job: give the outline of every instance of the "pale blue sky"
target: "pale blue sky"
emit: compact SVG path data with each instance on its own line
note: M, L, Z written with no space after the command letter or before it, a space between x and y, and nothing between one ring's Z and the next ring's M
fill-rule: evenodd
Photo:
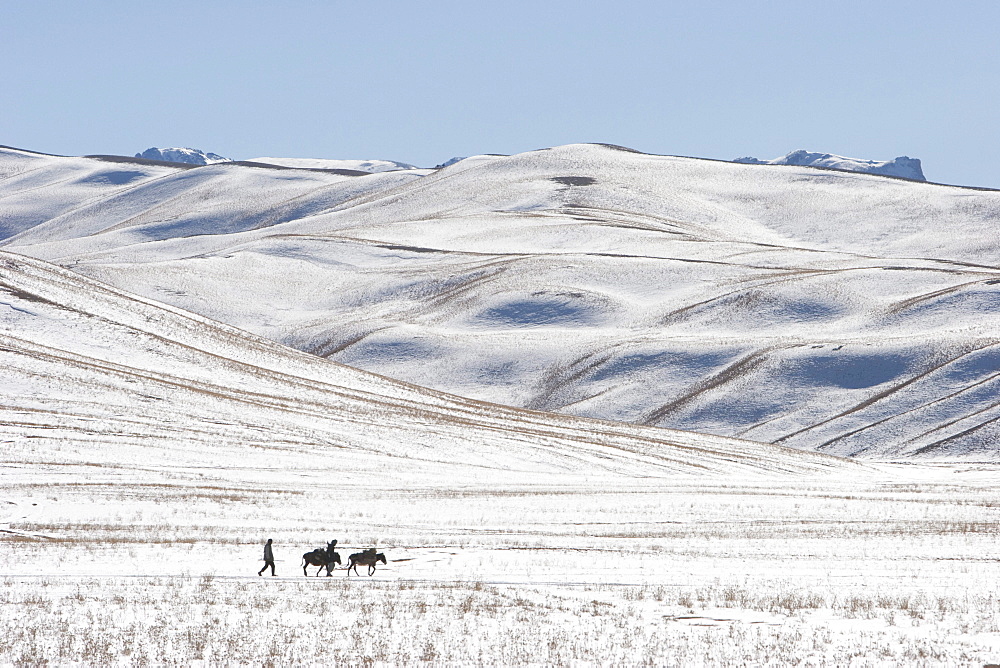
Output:
M574 142L610 142L652 153L731 159L741 156L773 158L798 148L868 159L889 159L903 154L922 159L928 180L1000 188L1000 3L921 1L764 2L410 1L315 2L0 0L0 144L65 155L100 153L133 154L152 146L190 146L238 159L257 157L383 158L430 166L456 155L511 153Z

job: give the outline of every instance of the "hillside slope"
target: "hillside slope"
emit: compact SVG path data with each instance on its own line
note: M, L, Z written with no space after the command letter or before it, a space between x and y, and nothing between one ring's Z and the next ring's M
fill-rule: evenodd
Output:
M996 458L1000 423L1000 270L995 259L1000 249L1000 193L802 167L741 164L647 155L603 145L573 145L519 155L473 157L437 171L411 170L359 176L229 165L149 172L118 185L105 164L70 158L0 154L0 192L7 249L70 266L74 271L345 364L472 398L536 409L773 442L845 455Z
M612 475L646 476L720 472L773 473L823 471L848 465L842 460L765 444L517 410L454 397L366 373L295 351L192 314L142 300L42 262L0 252L0 374L0 435L9 463L43 465L47 462L132 468L148 466L235 467L251 470L306 469L318 462L358 474L381 474L416 480L494 478L507 470L531 475L561 474L583 478Z

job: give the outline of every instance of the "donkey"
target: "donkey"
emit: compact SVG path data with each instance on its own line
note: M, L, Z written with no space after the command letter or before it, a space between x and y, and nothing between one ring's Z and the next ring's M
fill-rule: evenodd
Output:
M304 575L308 576L307 567L311 565L319 567L316 574L317 577L325 566L327 572L327 576L331 576L334 564L342 564L339 553L333 551L337 541L335 540L328 544L327 549L318 548L303 555L303 567Z
M384 553L377 553L374 547L361 552L350 555L347 567L349 577L352 568L357 576L357 564L367 565L369 569L368 575L371 576L376 570L375 564L380 561L384 564L388 564Z

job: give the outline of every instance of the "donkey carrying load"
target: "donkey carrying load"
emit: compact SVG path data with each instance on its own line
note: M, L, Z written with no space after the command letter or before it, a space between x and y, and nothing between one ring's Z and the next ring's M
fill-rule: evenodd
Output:
M318 548L310 552L303 554L303 569L304 575L308 576L307 569L308 566L318 566L316 577L325 567L327 572L327 576L331 576L334 564L342 564L339 553L334 551L337 541L333 539L326 548Z
M380 561L383 565L387 563L384 553L376 553L376 548L370 548L362 552L350 555L347 567L349 577L352 568L357 576L357 564L367 565L369 568L369 577L375 572L375 564Z

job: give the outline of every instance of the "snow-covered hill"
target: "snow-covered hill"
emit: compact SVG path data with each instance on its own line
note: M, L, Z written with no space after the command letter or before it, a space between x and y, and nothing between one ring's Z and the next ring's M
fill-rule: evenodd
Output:
M407 170L418 169L416 166L400 162L385 160L320 159L314 158L289 158L259 157L251 160L250 162L304 169L330 169L351 170L372 173L400 170Z
M749 164L759 164L805 166L875 174L887 176L892 176L922 181L926 180L922 171L921 163L919 159L902 156L886 161L863 160L824 153L816 153L803 150L796 150L782 157L771 160L761 160L751 157L736 158L735 162Z
M746 438L850 455L997 458L1000 432L1000 340L999 193L807 167L755 165L649 155L600 145L573 145L512 156L473 156L441 170L403 170L359 176L225 164L189 169L45 156L7 149L0 154L0 225L6 249L59 263L88 276L339 362L475 399L578 415Z
M213 153L191 148L159 148L153 147L135 155L136 158L199 165L205 165L231 161L230 159Z
M369 374L298 352L197 316L142 300L37 260L0 252L0 436L7 461L34 464L58 460L62 465L109 462L117 466L237 466L262 469L308 467L310 460L355 471L392 473L400 481L415 475L421 480L494 478L501 471L525 471L527 476L560 473L581 477L621 474L638 476L739 471L766 473L820 471L845 467L844 461L771 445L517 410L454 397Z

